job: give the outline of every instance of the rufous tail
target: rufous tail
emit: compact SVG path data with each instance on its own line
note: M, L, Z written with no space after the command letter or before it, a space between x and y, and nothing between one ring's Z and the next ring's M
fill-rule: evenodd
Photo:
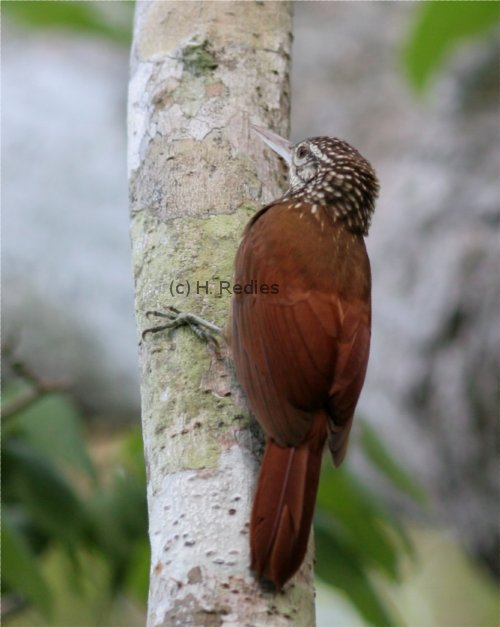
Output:
M278 590L290 579L300 566L306 553L318 487L322 456L326 435L326 415L318 414L314 419L309 432L304 441L297 447L283 448L268 438L260 470L252 511L250 525L251 568L260 579L272 581Z

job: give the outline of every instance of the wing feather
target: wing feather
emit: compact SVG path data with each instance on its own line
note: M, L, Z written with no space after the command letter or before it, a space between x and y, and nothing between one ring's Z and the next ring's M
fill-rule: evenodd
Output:
M370 279L369 264L362 238L353 236L334 223L325 230L309 212L307 225L285 205L276 205L269 208L252 223L241 244L237 255L235 281L243 285L255 280L257 287L277 285L277 293L236 294L233 298L233 355L238 377L265 432L282 446L296 445L303 440L309 429L314 412L325 408L329 416L329 444L336 463L344 455L353 414L365 376L370 340ZM348 269L360 266L355 277ZM310 259L311 250L316 251L314 260Z

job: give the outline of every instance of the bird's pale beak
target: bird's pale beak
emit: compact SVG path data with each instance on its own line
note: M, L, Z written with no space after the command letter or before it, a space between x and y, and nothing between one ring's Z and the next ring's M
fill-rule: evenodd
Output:
M287 140L273 132L262 127L250 124L251 127L256 133L266 144L286 161L289 166L292 160L292 153L293 145Z

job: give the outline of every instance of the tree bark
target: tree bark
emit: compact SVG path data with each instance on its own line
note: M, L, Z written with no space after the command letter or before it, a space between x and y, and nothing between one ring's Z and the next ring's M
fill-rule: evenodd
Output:
M289 100L288 87L291 35L291 9L288 2L137 2L129 93L129 175L133 260L136 290L136 310L139 332L151 325L144 313L174 305L225 325L228 317L234 255L244 226L257 207L282 193L286 174L275 158L249 131L249 122L271 127L285 136L288 129ZM183 328L174 332L145 337L140 343L142 415L148 482L148 500L152 556L148 615L148 625L314 625L314 605L311 551L304 567L282 594L262 591L249 571L248 522L257 468L255 427L224 361Z

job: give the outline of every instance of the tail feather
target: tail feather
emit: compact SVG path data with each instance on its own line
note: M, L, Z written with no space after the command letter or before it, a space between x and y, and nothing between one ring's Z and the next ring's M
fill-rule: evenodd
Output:
M283 448L276 444L272 439L268 439L260 471L252 512L250 526L251 566L259 578L271 580L278 589L298 570L305 556L313 516L321 465L322 454L326 437L326 416L318 413L305 440L297 447Z

